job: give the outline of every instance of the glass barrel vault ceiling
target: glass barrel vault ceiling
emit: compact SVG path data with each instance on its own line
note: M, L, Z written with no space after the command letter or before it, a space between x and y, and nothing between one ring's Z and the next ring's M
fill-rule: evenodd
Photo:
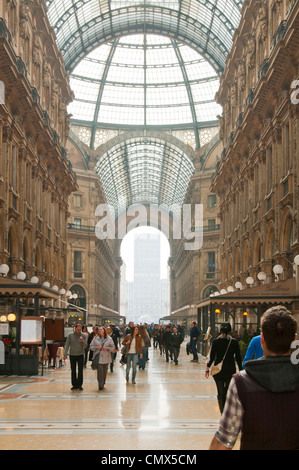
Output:
M164 204L169 207L175 204L181 206L185 195L190 178L194 170L193 164L183 151L171 144L157 138L148 139L141 137L136 137L118 144L103 155L97 165L96 170L101 179L108 203L115 207L134 204Z
M240 11L244 0L46 0L49 18L57 37L58 45L63 55L67 70L72 71L77 63L97 46L128 34L145 33L149 34L153 33L174 38L192 47L204 56L214 67L218 74L224 69L226 56L231 47L233 34L240 20Z
M125 126L182 127L197 128L198 124L203 127L211 122L217 123L217 115L221 113L221 107L215 103L214 98L219 85L219 80L211 65L196 52L189 47L170 39L154 35L132 35L101 46L90 53L77 65L71 76L71 87L76 97L67 110L72 114L72 121L83 124L92 123L97 127L110 126Z
M221 114L221 109L213 102L218 86L218 78L224 68L226 57L231 47L233 34L240 21L240 11L244 0L46 0L49 18L56 34L58 45L63 55L66 68L71 74L71 85L75 94L75 100L70 107L71 121L83 126L90 122L93 126L90 145L94 149L95 127L156 126L190 128L195 132L196 148L200 147L197 129L217 124L217 114Z
M155 128L190 130L194 133L196 148L200 148L199 129L215 126L222 111L214 100L219 83L218 79L224 68L227 55L231 48L233 35L239 23L243 0L46 0L50 22L54 29L58 44L71 77L71 86L76 97L67 110L72 115L71 124L91 129L89 147L94 148L96 132L100 129ZM193 163L180 148L152 139L146 141L136 139L116 146L100 158L96 169L101 178L108 201L115 207L124 197L127 204L137 203L180 204L183 200L190 177L194 170Z

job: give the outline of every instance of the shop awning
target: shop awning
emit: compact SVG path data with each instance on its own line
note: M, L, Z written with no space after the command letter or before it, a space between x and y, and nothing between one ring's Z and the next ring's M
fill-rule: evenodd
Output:
M245 304L249 306L254 306L266 304L287 304L292 303L295 301L299 301L299 297L296 293L296 282L295 278L268 284L264 284L259 286L250 288L212 297L207 300L197 303L197 308L209 303L213 305L233 307L243 306Z
M111 319L116 318L114 319L118 318L119 320L119 318L123 319L126 318L126 317L117 313L109 312L101 312L98 316L102 318L109 318Z
M34 284L30 282L26 281L21 281L17 279L13 279L5 277L0 277L0 297L13 297L18 296L22 297L31 298L38 294L40 299L48 299L59 300L59 293L51 289L45 287L40 284Z
M189 312L191 308L190 305L186 305L186 306L179 309L175 311L169 315L160 318L160 320L173 320L184 319L189 316L190 316Z

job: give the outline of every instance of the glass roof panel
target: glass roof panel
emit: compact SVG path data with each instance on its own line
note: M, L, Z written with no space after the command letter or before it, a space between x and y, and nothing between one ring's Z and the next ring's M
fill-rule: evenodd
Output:
M112 124L116 126L127 125L139 125L144 119L144 107L140 108L134 107L133 110L131 105L127 106L118 106L120 105L113 106L102 104L100 110L97 120L98 123L103 123ZM104 121L101 118L102 115L108 118Z
M45 0L51 25L54 29L59 47L64 58L65 66L71 77L71 87L76 97L68 108L72 124L84 128L84 143L89 139L91 149L100 144L96 134L104 129L110 132L116 132L127 127L147 129L159 127L179 133L190 132L193 148L200 148L200 129L215 128L218 122L217 115L222 113L221 107L215 103L215 95L219 87L219 78L224 68L227 55L231 48L234 31L238 27L243 0ZM97 165L97 171L100 176L109 202L115 206L123 195L130 204L135 202L182 203L189 180L194 168L192 162L181 149L158 139L143 140L136 138L128 142L119 144L102 156Z
M90 125L95 126L101 125L116 126L188 126L196 132L198 123L213 121L214 125L217 120L217 115L221 113L218 106L214 102L214 98L219 86L219 79L212 66L199 54L190 47L161 36L139 34L125 37L98 47L79 62L71 75L71 86L74 91L75 100L69 107L73 123L87 121L90 114ZM198 104L209 102L212 106L198 108ZM89 105L86 110L83 105L85 100ZM91 112L96 110L96 115Z
M138 203L151 203L172 205L173 204L182 204L189 181L194 169L193 164L183 151L156 139L136 138L119 144L104 154L97 163L96 170L100 177L109 203L116 208L119 203L125 200L127 205Z
M142 0L80 0L46 0L49 18L56 34L58 45L62 52L67 70L73 70L75 66L87 52L94 49L97 45L105 43L113 38L119 38L127 34L144 31L157 34L169 35L189 44L211 62L219 74L223 70L226 56L231 46L233 34L240 20L240 11L244 0Z

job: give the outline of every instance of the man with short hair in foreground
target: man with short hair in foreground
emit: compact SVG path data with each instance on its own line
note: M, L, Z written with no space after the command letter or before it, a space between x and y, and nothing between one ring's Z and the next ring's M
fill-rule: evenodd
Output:
M245 363L245 369L234 375L229 386L225 408L221 417L218 429L210 445L210 450L227 450L233 448L240 432L241 434L241 450L299 450L299 365L293 364L291 360L290 350L292 342L296 339L297 324L291 313L284 307L278 306L268 309L263 316L261 322L261 342L264 352L264 356L257 360L252 360Z

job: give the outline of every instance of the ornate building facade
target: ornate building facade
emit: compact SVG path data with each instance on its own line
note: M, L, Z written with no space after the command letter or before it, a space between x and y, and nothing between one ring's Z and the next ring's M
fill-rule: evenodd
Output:
M237 281L244 287L273 283L278 280L293 279L292 295L296 296L294 274L296 269L294 258L299 252L298 206L299 202L298 169L299 106L292 99L292 83L298 79L299 65L299 7L297 1L244 1L241 23L235 34L232 49L227 59L226 67L222 76L217 101L224 107L221 122L221 134L224 148L211 188L218 196L220 201L221 235L221 288L235 288ZM282 273L278 275L273 272L274 265L282 265ZM292 309L298 312L298 302L293 302Z
M3 94L0 109L0 262L9 266L9 276L16 277L19 272L24 272L29 281L35 275L40 283L48 282L50 286L56 285L58 289L65 288L67 284L67 233L68 197L77 188L75 175L67 158L65 147L68 131L69 117L65 108L73 98L61 54L57 47L54 34L47 17L44 4L38 1L26 2L17 0L0 2L0 78Z
M184 204L191 204L193 211L196 203L202 205L203 215L203 235L201 249L189 251L184 249L185 239L173 240L170 260L171 310L176 316L169 319L176 318L181 321L186 321L189 327L192 320L197 322L197 311L196 306L199 301L208 297L214 292L218 290L220 279L220 222L218 214L219 210L219 202L216 193L210 191L211 182L217 163L220 159L223 148L222 143L217 135L210 142L201 148L199 152L194 152L194 160L195 171L190 181L184 202Z
M114 254L115 240L101 240L97 238L95 230L97 218L96 211L98 205L107 203L100 179L94 170L95 160L95 152L90 151L72 132L67 144L68 157L72 163L73 168L76 174L78 189L69 198L69 212L67 236L68 251L67 266L67 275L70 291L78 296L75 300L70 301L75 304L86 311L85 321L92 324L105 324L105 320L115 321L119 322L120 282L120 273L121 259ZM68 320L71 322L72 317Z

